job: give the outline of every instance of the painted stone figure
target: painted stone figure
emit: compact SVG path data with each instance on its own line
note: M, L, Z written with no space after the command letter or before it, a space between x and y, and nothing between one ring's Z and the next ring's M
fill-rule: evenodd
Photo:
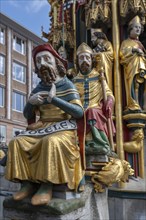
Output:
M60 44L57 50L58 54L64 59L67 60L67 71L66 76L70 79L72 79L76 74L76 73L73 62L72 58L71 49L69 46L70 45L66 45Z
M145 97L146 89L146 51L144 47L139 40L139 36L140 36L142 30L142 26L140 22L140 18L137 16L130 21L128 28L129 34L129 38L123 41L121 45L120 52L120 61L124 68L125 87L126 93L127 106L126 110L133 110L131 111L138 110L146 110L146 95Z
M50 44L45 44L36 47L33 51L33 58L37 74L41 81L32 92L24 109L24 115L29 124L27 130L19 135L17 137L10 141L8 149L8 156L6 170L6 178L11 181L20 182L22 186L19 192L18 192L12 197L16 200L21 200L33 193L34 194L31 200L32 205L41 205L48 204L52 197L52 184L62 184L66 183L69 189L79 191L79 184L83 177L84 173L81 163L80 150L78 145L77 126L76 120L83 116L83 110L79 95L74 85L66 76L66 61L60 57ZM36 112L39 112L40 118L37 122L35 122Z
M113 58L113 48L111 42L109 41L108 40L106 36L103 32L102 29L93 29L92 27L91 32L91 40L94 54L93 52L93 55L96 62L97 60L97 69L99 70L101 67L101 65L104 69L106 79L109 86L112 91L112 76Z
M67 58L67 52L65 48L61 45L58 49L58 53L62 58L66 60Z
M103 103L103 94L102 87L100 79L100 74L93 66L92 59L93 51L86 43L82 43L77 50L77 58L79 71L77 76L73 80L77 89L79 92L84 109L85 113L86 121L86 153L95 154L110 155L111 151L110 144L108 138L107 119L111 117L113 105L114 105L114 98L112 93L107 83L105 81L105 90L107 97L107 101ZM115 132L113 124L112 125L112 131Z

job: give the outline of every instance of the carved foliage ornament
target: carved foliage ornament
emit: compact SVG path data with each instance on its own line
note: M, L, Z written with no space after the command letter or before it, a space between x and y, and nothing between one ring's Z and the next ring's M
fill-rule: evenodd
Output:
M121 17L125 18L128 14L129 16L129 13L133 13L133 15L139 14L141 16L142 22L144 25L146 22L145 23L146 17L146 0L121 0L120 3L120 13Z
M100 21L104 23L110 23L111 19L111 0L89 0L85 7L86 13L85 12L86 16L86 25L87 27L91 27L92 25L96 24L96 22Z
M69 44L72 49L73 47L73 35L74 37L73 29L73 25L72 20L73 22L72 13L73 1L69 0L59 0L61 1L55 0L48 0L48 1L51 6L51 13L50 11L51 22L52 22L50 26L51 26L50 30L51 36L53 36L54 37L50 39L52 40L48 39L51 44L55 47L60 43L58 42L64 41L64 42Z

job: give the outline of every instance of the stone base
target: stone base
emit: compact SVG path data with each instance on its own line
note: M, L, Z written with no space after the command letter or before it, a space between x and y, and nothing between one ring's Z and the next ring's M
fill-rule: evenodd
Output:
M129 182L125 184L125 187L121 189L116 186L110 187L108 191L109 197L108 201L109 205L109 214L110 220L146 220L146 133L145 135L144 145L145 154L144 152L145 158L145 175L144 179L140 178L141 177L135 178L133 177L129 179Z
M69 199L73 199L80 198L80 193L76 193L73 191L69 190L69 189L66 184L59 184L57 185L53 185L53 198L58 198L67 200Z
M67 192L62 192L54 191L53 194L53 198L58 198L67 200L70 199L75 199L80 198L80 194L78 193L73 192L69 192L65 191Z
M18 202L14 201L12 197L6 198L3 203L4 207L4 219L27 220L90 220L104 220L102 219L107 220L109 219L108 207L107 196L107 192L103 193L95 193L92 184L87 184L83 193L81 193L81 198L75 199L67 199L69 200L53 198L50 203L46 206L35 206L31 205L30 200L30 198Z
M120 220L118 219L125 220L145 220L146 218L146 179L142 179L138 177L139 178L133 178L129 180L129 184L128 182L123 189L118 188L114 187L111 187L108 192L109 196L109 212L110 220Z

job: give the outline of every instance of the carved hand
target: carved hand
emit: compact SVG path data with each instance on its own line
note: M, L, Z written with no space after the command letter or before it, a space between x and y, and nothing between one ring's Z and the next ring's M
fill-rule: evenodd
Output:
M114 102L112 98L113 97L108 96L107 100L104 104L103 107L103 111L106 117L109 118L110 118L112 114L112 110Z
M56 96L56 87L54 83L52 83L52 86L48 95L47 100L50 104L52 100L52 98Z
M40 94L39 92L31 96L30 97L28 101L30 104L35 105L39 105L43 104L44 100L44 99Z
M139 54L140 55L144 55L144 52L139 48L133 48L132 50L133 54L135 52Z

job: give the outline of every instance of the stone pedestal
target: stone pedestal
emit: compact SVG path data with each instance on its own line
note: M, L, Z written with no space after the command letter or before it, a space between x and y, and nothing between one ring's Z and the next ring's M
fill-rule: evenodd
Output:
M53 198L49 204L50 205L44 206L35 206L31 205L30 200L30 198L17 202L12 199L12 197L9 197L5 199L3 204L4 206L4 218L8 219L23 220L78 220L109 220L108 205L107 195L107 191L104 193L95 193L92 184L87 184L85 188L85 191L81 194L80 198L64 200L66 199L63 199Z
M109 216L110 220L146 220L146 129L145 131L144 149L145 151L145 178L143 179L139 177L137 178L130 178L128 183L126 183L124 188L122 189L118 188L118 186L113 187L109 188L108 192L109 210Z
M146 179L142 179L138 177L139 178L136 178L130 179L129 183L127 183L124 189L120 189L116 188L113 187L108 190L109 198L109 212L110 220L145 220L146 218Z
M135 198L133 196L127 195L127 198L115 198L113 197L109 199L109 207L111 211L110 214L110 220L145 220L146 218L146 200L138 198L139 197Z

